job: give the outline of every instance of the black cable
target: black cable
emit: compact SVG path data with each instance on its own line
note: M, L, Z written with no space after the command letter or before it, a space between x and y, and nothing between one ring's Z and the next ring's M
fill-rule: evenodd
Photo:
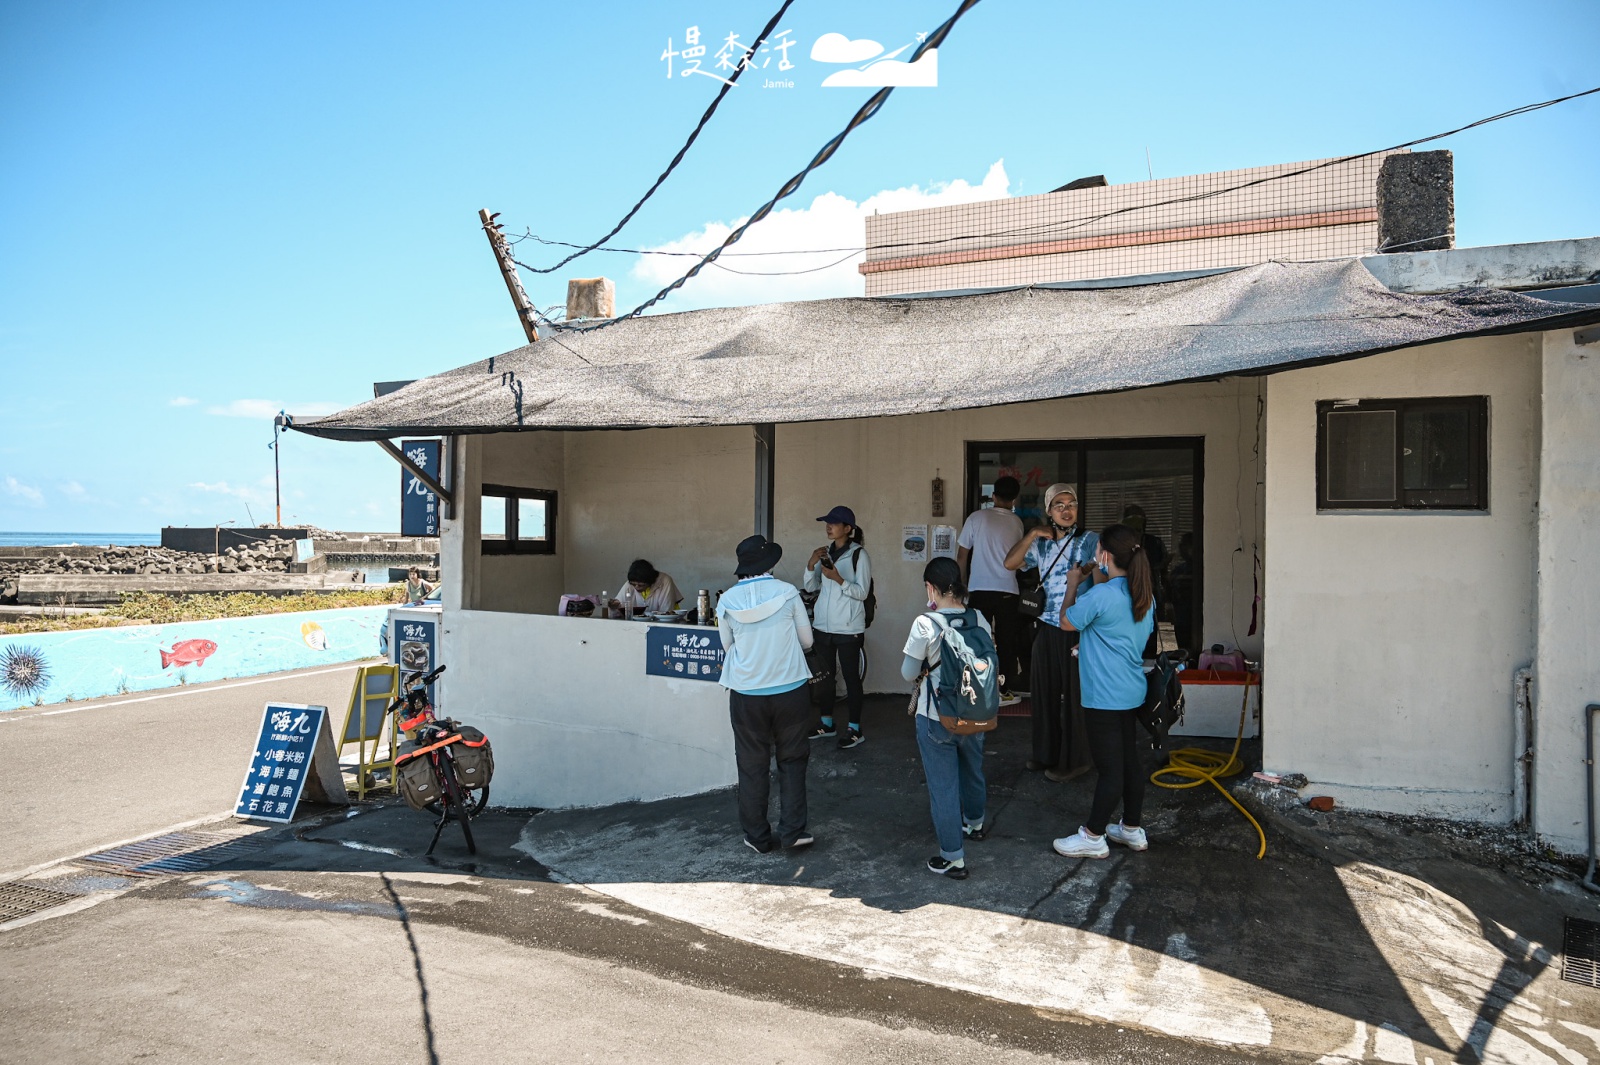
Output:
M615 226L599 240L572 253L551 267L541 268L518 264L533 273L546 274L555 272L578 258L601 247L619 232L654 194L680 163L714 114L722 101L731 90L746 67L743 62L742 58L703 114L685 142L664 170L641 198L635 203ZM755 40L756 45L767 39L794 1L785 0L771 17Z
M767 217L778 202L797 191L807 176L833 156L851 132L874 116L893 92L893 87L885 87L878 90L855 114L845 128L826 143L803 169L788 180L773 197L755 211L748 220L737 228L716 248L702 258L685 274L661 290L653 297L621 317L583 326L565 324L554 327L566 331L588 332L607 327L619 321L637 316L669 295L695 276L709 263L714 262L721 252L735 243L753 226ZM939 47L959 19L980 0L963 0L955 13L927 37L915 51L908 62L913 65L928 51Z

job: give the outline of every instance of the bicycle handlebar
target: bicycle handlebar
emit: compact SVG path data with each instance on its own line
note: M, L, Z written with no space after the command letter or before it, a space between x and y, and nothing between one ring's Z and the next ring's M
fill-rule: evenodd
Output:
M424 675L420 670L405 675L404 683L410 685L419 683L424 685L433 683L436 678L446 670L446 665L440 665Z

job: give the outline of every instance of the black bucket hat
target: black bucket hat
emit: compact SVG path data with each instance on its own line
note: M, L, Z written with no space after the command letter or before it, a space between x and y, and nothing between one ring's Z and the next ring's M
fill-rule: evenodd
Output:
M754 576L770 572L782 557L783 549L779 544L770 541L760 534L755 534L741 541L736 549L738 563L735 572L738 577Z

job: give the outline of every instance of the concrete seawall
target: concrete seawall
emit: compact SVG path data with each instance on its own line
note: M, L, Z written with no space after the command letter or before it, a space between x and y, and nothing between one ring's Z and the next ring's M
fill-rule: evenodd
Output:
M390 607L376 606L264 615L159 625L145 625L0 636L0 711L121 694L361 660L380 654L379 635Z

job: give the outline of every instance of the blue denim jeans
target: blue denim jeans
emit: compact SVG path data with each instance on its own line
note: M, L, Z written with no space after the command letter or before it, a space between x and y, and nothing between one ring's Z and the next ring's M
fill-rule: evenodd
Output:
M986 784L983 767L984 734L954 735L936 720L919 714L915 720L916 733L927 782L932 818L942 858L951 861L964 859L962 823L977 827L983 823L986 804Z

